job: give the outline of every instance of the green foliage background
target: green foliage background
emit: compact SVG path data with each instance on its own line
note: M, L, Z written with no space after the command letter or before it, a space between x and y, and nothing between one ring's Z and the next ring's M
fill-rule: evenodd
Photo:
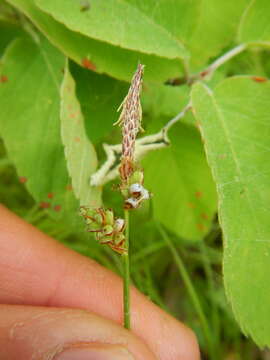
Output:
M270 141L269 88L270 2L266 0L215 1L211 0L91 0L1 0L0 5L0 133L1 137L0 184L1 201L18 214L75 250L93 258L117 273L121 273L120 258L108 249L100 246L85 230L78 213L79 204L112 206L121 216L121 198L112 189L112 182L102 187L90 187L90 177L105 160L102 143L117 144L121 141L119 129L112 126L118 116L116 110L126 94L131 78L139 62L146 65L142 95L144 136L156 133L190 102L192 110L169 130L170 146L146 154L143 160L146 187L154 193L150 203L131 216L131 271L134 284L160 306L189 324L197 333L204 359L266 359L269 354L265 348L270 345L270 234L269 145ZM207 70L209 65L239 45L239 54L218 66L213 73Z

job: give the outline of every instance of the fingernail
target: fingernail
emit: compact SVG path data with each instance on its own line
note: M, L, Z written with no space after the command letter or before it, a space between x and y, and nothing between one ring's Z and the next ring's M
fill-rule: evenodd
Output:
M94 345L89 345L81 347L74 347L67 349L56 357L55 360L135 360L131 353L125 348L121 346L117 345L100 345L92 344Z

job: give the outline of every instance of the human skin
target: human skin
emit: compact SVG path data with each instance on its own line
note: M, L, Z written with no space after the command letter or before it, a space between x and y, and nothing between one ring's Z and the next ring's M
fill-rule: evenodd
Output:
M149 360L198 360L200 356L196 339L192 331L152 303L133 287L131 291L131 309L132 331L128 331L122 327L122 283L119 277L94 261L74 252L41 232L0 205L0 360L7 360L105 360Z

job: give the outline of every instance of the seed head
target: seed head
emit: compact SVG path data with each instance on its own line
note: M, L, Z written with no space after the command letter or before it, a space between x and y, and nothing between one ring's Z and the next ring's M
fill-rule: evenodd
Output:
M125 223L124 219L114 217L113 209L98 208L94 208L86 206L81 206L79 211L81 216L83 217L87 226L87 231L94 233L97 241L101 244L105 244L111 247L112 249L120 254L126 253L125 240L124 231L125 227Z
M141 126L142 112L140 100L140 95L142 83L142 78L144 69L144 65L139 64L137 69L132 79L130 87L127 95L118 110L122 109L119 119L117 122L122 128L122 134L123 138L122 143L122 152L120 169L119 170L122 181L126 182L134 170L134 161L135 143L138 132L143 129Z

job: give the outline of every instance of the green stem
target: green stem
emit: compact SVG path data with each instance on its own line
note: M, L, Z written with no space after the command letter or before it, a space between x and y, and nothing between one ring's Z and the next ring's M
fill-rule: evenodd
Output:
M164 230L161 225L157 221L157 226L160 233L166 243L172 254L181 276L189 294L191 300L200 320L203 332L209 349L210 359L215 359L214 346L211 333L206 317L204 313L198 296L184 264L173 243L166 232Z
M124 315L124 326L126 329L130 329L130 275L129 254L129 211L125 209L124 213L125 217L125 222L126 226L125 231L125 243L126 251L127 252L122 255L123 261L123 293Z

